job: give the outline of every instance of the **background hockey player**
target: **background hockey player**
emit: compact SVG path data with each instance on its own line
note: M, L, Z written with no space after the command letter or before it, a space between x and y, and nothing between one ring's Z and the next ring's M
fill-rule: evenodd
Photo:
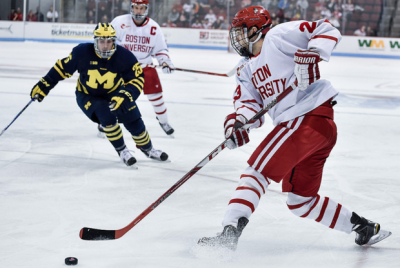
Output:
M341 41L341 34L327 21L321 20L313 22L299 21L284 23L271 29L271 19L269 14L262 6L254 6L242 10L236 14L232 22L230 33L232 45L240 56L245 56L238 64L237 87L233 97L235 112L227 116L224 126L225 136L229 140L226 144L231 150L249 142L248 132L239 127L244 124L280 93L295 82L294 90L272 108L269 112L275 126L253 153L248 161L249 166L242 174L239 184L230 201L223 222L223 231L219 236L200 239L199 244L204 245L221 246L236 249L238 239L272 180L278 183L282 181L282 191L288 192L287 206L294 215L313 220L335 230L347 233L356 232L355 242L360 245L377 243L392 233L380 229L380 225L361 217L344 206L327 197L319 196L319 192L324 164L336 142L337 130L333 118L332 100L338 93L328 81L320 79L318 63L320 60L329 61L333 49ZM264 122L258 121L251 128L260 127Z
M131 0L131 14L122 15L115 18L111 23L117 31L117 44L123 46L134 54L140 63L149 65L153 63L152 57L156 58L159 64L163 66L163 72L169 74L174 71L174 66L170 58L166 42L160 26L155 21L148 17L149 4L149 0ZM161 84L159 77L155 68L145 67L143 69L146 79L143 91L151 103L159 121L160 125L167 135L171 135L175 130L168 123L167 109L164 102Z
M118 123L123 123L125 127L131 134L138 148L147 156L154 159L164 161L168 158L167 154L154 148L141 116L139 109L135 101L139 96L143 88L144 80L143 71L134 55L124 48L115 44L116 34L115 30L110 23L99 23L94 30L94 43L84 43L76 46L68 57L58 60L50 70L33 88L31 92L31 98L36 96L40 103L58 82L72 76L76 69L80 73L76 89L76 96L78 105L88 118L94 122L101 124L107 137L118 153L122 161L129 166L134 164L136 160L129 151L124 142L122 130Z

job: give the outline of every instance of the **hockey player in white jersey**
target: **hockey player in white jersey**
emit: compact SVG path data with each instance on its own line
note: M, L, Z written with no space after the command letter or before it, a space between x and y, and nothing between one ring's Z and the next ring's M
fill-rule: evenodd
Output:
M350 234L353 230L356 234L355 242L359 245L371 245L389 236L392 233L380 229L380 224L367 220L332 199L318 195L322 177L323 166L336 142L337 130L333 118L333 99L338 93L328 80L320 80L318 61L329 61L332 51L341 39L340 32L325 19L313 22L301 21L287 22L271 28L271 19L269 14L262 6L253 6L242 10L236 14L232 22L230 33L232 45L239 55L244 56L238 65L236 78L237 86L233 96L235 112L227 116L224 126L225 136L229 140L226 144L229 149L237 148L249 142L248 132L240 128L259 111L268 104L292 84L294 89L268 112L275 126L253 153L248 161L249 166L242 173L239 184L230 201L223 220L223 232L215 237L206 237L199 240L200 245L226 247L235 250L240 236L250 217L257 207L260 199L265 193L270 183L282 181L282 192L288 192L287 205L290 211L297 216L314 220L332 229ZM264 120L259 120L251 128L261 127Z
M131 0L131 14L122 15L115 18L111 23L117 32L117 44L126 48L132 52L141 64L150 65L153 63L152 57L156 58L159 64L163 66L162 72L169 74L174 72L174 66L170 58L166 42L160 26L155 21L148 17L149 4L149 0ZM159 77L155 68L145 67L143 69L145 77L145 82L143 91L151 103L156 114L160 125L167 135L171 135L174 131L168 121L167 109L163 97L162 89Z

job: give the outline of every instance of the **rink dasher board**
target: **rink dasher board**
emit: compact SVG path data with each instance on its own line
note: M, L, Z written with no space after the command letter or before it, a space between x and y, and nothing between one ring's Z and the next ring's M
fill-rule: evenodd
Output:
M93 31L96 25L92 24L64 23L34 22L24 22L0 21L0 41L26 41L49 42L74 43L93 42ZM394 59L400 59L400 38L372 37L344 36L331 55L335 56L341 56ZM229 34L228 30L220 30L177 28L161 28L165 37L169 47L173 48L227 50L229 45Z

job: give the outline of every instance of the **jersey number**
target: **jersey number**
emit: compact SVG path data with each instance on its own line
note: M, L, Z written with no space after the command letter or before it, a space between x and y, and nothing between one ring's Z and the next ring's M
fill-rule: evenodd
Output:
M143 73L143 69L141 67L139 62L135 64L132 69L135 73L135 76L138 77L139 77L139 75Z
M117 74L109 72L103 75L100 74L98 70L88 70L89 81L88 79L87 84L87 85L92 88L96 89L98 88L98 84L102 84L105 83L103 87L105 88L103 89L111 89L114 85L114 79L116 78Z
M301 32L304 32L306 27L308 31L310 33L311 33L316 29L317 25L317 23L312 21L311 26L309 22L304 22L302 23L301 23L299 28Z
M72 59L72 54L70 54L69 57L67 57L64 61L65 65L66 64Z
M240 100L241 94L241 89L239 84L235 91L234 98L234 102L236 102L239 98Z

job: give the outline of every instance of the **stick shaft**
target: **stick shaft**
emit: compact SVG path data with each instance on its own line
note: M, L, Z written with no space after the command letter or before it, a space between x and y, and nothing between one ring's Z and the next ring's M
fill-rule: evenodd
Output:
M3 134L13 123L25 110L35 99L36 98L32 98L28 103L17 115L12 121L0 134L1 137Z
M230 77L234 75L236 71L236 68L233 69L229 72L225 74L210 72L195 70L188 69L178 68L175 67L173 70L185 72L197 73L202 74L218 76L226 77ZM152 68L163 68L163 66L157 65L142 64L141 67L143 68L147 67Z
M210 153L168 190L146 209L129 224L125 227L121 229L117 230L104 230L85 227L81 229L80 234L80 238L84 240L107 240L118 239L124 235L164 201L174 192L216 156L220 152L225 148L225 144L227 140L225 140ZM253 124L267 112L286 96L294 89L293 83L266 106L250 119L242 128L248 129Z

